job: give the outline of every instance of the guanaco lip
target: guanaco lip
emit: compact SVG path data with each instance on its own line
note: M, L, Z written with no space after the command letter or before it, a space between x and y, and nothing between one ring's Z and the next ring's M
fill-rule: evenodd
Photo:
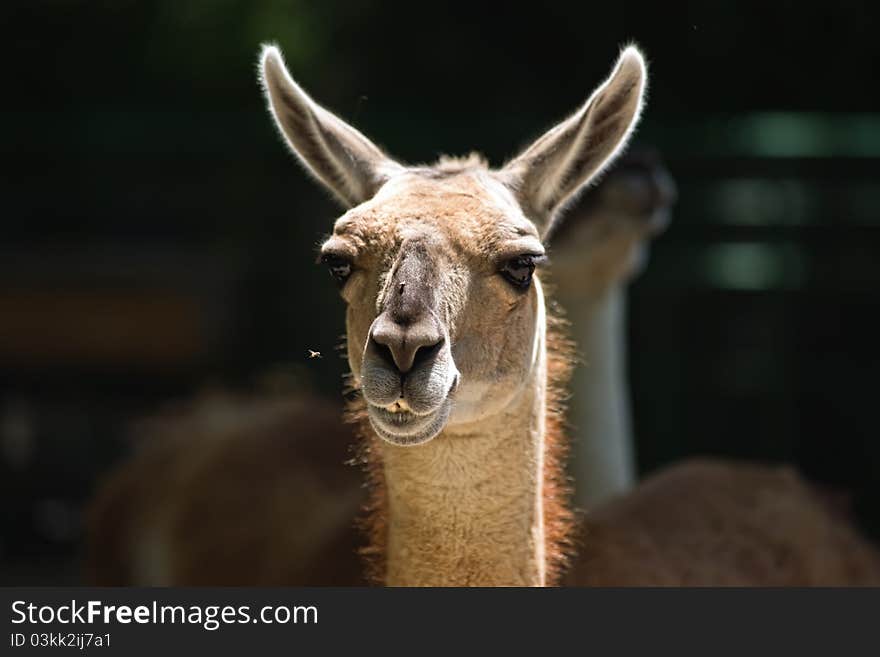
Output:
M404 435L408 435L413 432L418 430L424 425L429 423L435 412L423 415L417 415L410 411L403 411L393 412L384 407L375 406L371 404L368 408L371 416L380 422L384 428L391 430L399 430Z
M446 425L452 408L452 401L448 396L439 407L430 413L421 416L410 412L403 412L393 413L384 408L368 405L368 414L372 427L381 439L396 446L414 446L426 443L438 435Z

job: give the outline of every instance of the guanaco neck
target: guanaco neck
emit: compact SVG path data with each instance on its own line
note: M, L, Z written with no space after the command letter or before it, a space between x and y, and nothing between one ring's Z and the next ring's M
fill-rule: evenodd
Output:
M584 360L575 370L572 380L572 403L570 417L574 438L572 446L575 466L575 498L578 506L589 509L607 498L630 489L635 481L635 466L632 446L631 421L626 368L626 290L624 284L615 284L578 301L561 299L568 309L576 332L574 338Z
M386 583L393 586L543 586L547 580L544 507L543 503L547 380L546 314L540 285L536 285L539 303L530 377L503 412L473 425L446 430L429 443L416 447L397 447L383 442L378 446L383 464L387 504Z

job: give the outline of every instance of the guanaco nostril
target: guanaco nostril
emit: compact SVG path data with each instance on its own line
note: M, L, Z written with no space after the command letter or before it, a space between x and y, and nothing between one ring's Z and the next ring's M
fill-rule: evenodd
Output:
M415 352L411 369L414 369L420 365L432 359L440 350L444 342L444 338L441 337L436 343L421 347Z
M383 344L373 340L374 347L377 354L391 369L396 370L398 369L393 353L389 345Z

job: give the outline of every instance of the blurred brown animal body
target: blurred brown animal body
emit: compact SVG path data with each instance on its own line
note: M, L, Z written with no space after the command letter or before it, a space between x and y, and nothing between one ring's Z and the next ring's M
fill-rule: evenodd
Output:
M825 496L788 467L705 460L693 460L664 469L643 481L633 492L616 497L587 515L578 540L579 554L565 580L567 586L880 586L880 551L862 537L845 516L828 504Z
M359 582L362 569L356 556L360 538L353 521L364 500L360 472L346 463L352 456L353 432L341 420L341 407L310 395L300 394L288 398L272 399L213 395L181 410L151 418L141 430L137 452L104 482L88 513L87 577L93 584L106 585L351 585Z

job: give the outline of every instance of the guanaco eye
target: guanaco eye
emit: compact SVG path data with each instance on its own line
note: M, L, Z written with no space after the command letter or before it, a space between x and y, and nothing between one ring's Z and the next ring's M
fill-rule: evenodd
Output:
M517 289L524 290L530 286L534 271L537 264L545 257L531 254L525 254L509 259L502 264L500 271L501 275L512 285Z
M320 262L327 267L331 276L340 287L344 285L351 273L352 269L352 265L351 261L344 257L336 254L329 253L321 255Z

